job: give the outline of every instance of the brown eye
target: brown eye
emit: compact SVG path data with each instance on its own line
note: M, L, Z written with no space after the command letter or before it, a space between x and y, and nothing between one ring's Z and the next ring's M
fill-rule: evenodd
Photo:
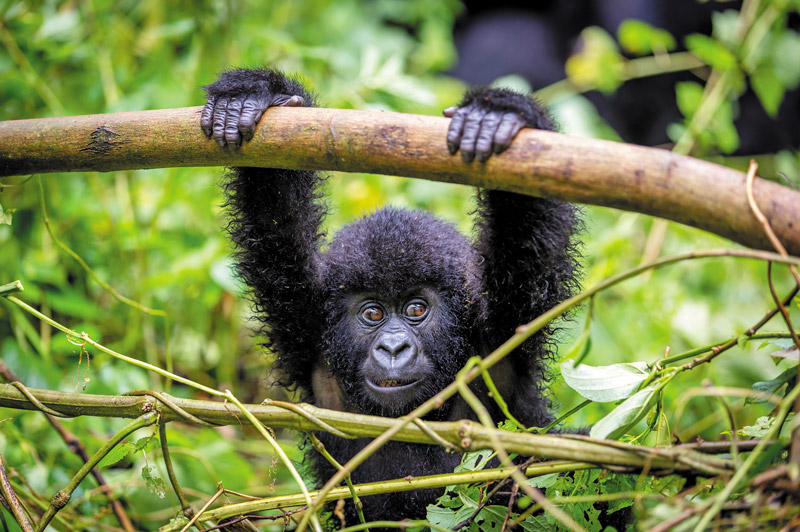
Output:
M405 311L406 316L414 318L418 318L422 317L426 314L428 309L424 303L418 302L409 304Z
M384 315L383 310L378 307L369 307L363 311L362 315L365 320L372 322L378 322L382 320Z

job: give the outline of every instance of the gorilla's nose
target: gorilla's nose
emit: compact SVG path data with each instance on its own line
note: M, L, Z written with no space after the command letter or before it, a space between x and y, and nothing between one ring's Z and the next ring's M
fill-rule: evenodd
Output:
M380 367L388 372L402 371L404 368L412 366L417 356L417 350L413 341L406 332L395 332L393 333L384 333L377 341L372 352L372 356L375 361Z

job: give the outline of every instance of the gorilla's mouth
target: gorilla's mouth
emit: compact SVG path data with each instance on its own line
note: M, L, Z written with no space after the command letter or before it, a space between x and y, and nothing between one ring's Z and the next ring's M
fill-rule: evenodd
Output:
M371 378L367 378L366 381L368 385L373 391L382 392L394 392L408 389L417 384L418 380L414 379L392 378L387 378L379 380L374 380Z
M417 381L410 380L396 379L386 379L377 383L377 386L381 388L392 388L403 387L412 384Z

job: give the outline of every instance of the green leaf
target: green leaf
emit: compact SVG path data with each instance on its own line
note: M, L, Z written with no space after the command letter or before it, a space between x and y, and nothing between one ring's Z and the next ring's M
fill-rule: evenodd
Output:
M529 484L534 487L541 489L545 489L553 486L559 477L559 473L551 473L529 479Z
M493 450L486 450L475 451L466 453L462 456L461 463L455 467L454 472L470 472L484 469L488 463L488 459L493 454Z
M590 431L590 437L604 439L616 439L623 435L647 413L659 396L659 388L655 383L641 390L627 399L594 425Z
M742 427L738 432L740 435L749 436L754 439L760 439L765 437L774 421L774 418L769 416L762 416L757 419L755 425Z
M789 29L785 29L783 34L777 37L774 42L771 57L771 61L774 67L773 71L784 89L792 89L796 87L800 84L800 33Z
M114 465L135 450L135 445L129 442L122 442L116 446L107 454L102 458L97 467L101 469Z
M478 530L483 531L500 532L508 509L504 506L496 505L491 505L483 508L476 517L475 521L478 525Z
M561 371L567 384L585 398L593 401L602 402L618 401L630 396L648 378L649 374L647 363L643 362L623 363L596 367L581 364L575 367L573 360L568 360L561 364Z
M138 439L135 444L135 448L137 452L143 452L154 451L157 446L159 441L155 434L150 435Z
M141 474L143 479L145 480L148 491L160 498L164 498L166 493L166 486L164 481L157 475L154 467L148 466L143 466Z
M552 532L556 524L556 520L548 515L536 515L529 517L520 524L521 528L527 532Z
M655 52L672 51L676 46L676 42L673 36L668 32L636 19L629 19L622 22L617 31L618 41L623 49L634 54L641 55L651 54Z
M616 42L606 31L601 28L593 26L582 30L581 36L582 47L580 52L569 57L565 65L565 69L568 79L580 87L592 87L606 93L614 92L623 82L625 59L618 53Z
M785 91L773 68L762 68L752 75L750 79L752 87L764 109L770 116L775 117L777 113L784 96Z
M695 82L681 82L676 84L676 101L679 109L684 116L689 120L694 115L701 102L703 94L703 87L699 84Z
M12 221L12 215L13 209L11 210L4 211L1 204L0 205L0 224L4 224L11 225Z
M737 49L741 44L741 40L738 29L740 25L740 13L734 9L729 10L712 12L712 35L730 49Z
M798 367L796 366L786 370L772 380L755 382L752 386L753 390L767 394L775 394L782 386L788 382L793 382L797 374ZM766 399L755 397L753 398L749 397L745 399L745 404L757 404L765 402Z
M474 511L474 508L468 507L462 507L456 511L447 508L443 508L433 505L428 505L426 511L426 519L433 524L449 529L453 529L456 525L470 517Z
M711 37L700 34L691 34L685 38L686 45L690 52L713 68L725 71L736 68L736 58L721 42Z

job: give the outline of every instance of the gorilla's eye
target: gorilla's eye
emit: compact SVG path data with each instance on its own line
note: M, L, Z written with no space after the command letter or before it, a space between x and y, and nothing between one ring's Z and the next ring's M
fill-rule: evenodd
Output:
M416 301L411 303L406 307L405 311L405 315L411 318L421 318L425 316L428 310L427 306L424 302Z
M380 322L383 318L384 314L383 310L379 307L372 306L363 310L362 316L366 321L374 323Z

